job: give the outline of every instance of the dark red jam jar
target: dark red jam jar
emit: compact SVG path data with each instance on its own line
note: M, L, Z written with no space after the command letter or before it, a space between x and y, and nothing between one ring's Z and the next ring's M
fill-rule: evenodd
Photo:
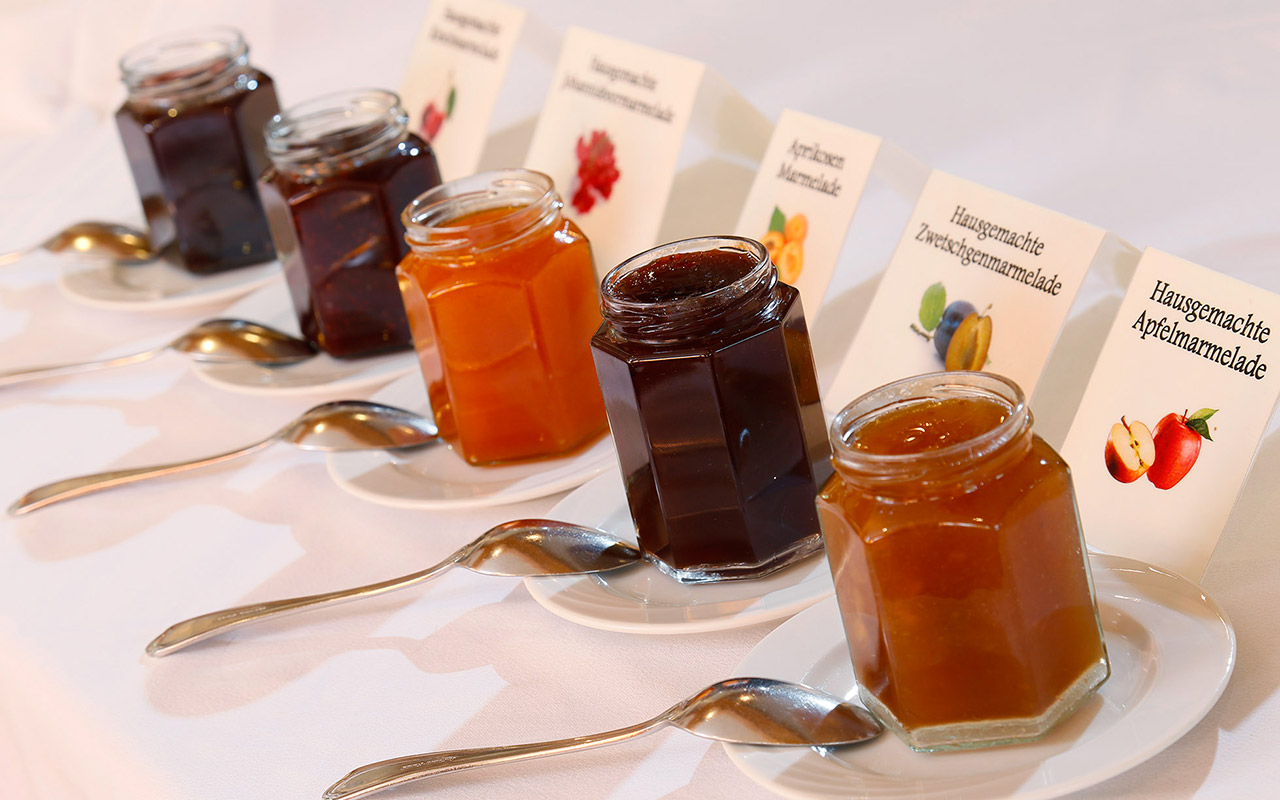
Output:
M762 243L739 237L706 237L669 243L631 258L611 271L602 283L603 324L592 339L593 354L640 544L648 557L665 572L686 583L764 576L822 548L814 496L833 470L807 327L796 289L781 283Z
M435 155L427 143L408 130L408 116L395 93L379 90L353 90L324 96L290 108L270 121L266 128L267 145L273 168L264 176L262 189L276 243L304 337L335 357L359 357L411 346L412 339L396 276L396 266L409 251L400 213L417 196L441 183Z
M225 27L155 39L128 51L119 63L129 95L115 117L154 243L161 247L175 244L187 269L195 273L211 273L271 260L275 252L255 180L268 165L261 132L264 125L279 109L272 78L248 64L248 48L239 32Z

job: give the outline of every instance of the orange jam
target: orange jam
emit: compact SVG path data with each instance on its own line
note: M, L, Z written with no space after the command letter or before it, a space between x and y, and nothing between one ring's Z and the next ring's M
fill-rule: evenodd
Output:
M833 422L836 473L817 498L830 562L862 700L913 748L926 751L1034 740L1066 716L1104 681L1109 671L1067 464L1031 430L1031 416L1016 384L982 373L942 373L899 381L854 401Z
M605 412L588 344L601 319L591 248L578 227L560 214L561 203L545 176L521 171L477 175L445 185L418 198L404 213L411 251L398 268L400 287L435 418L443 435L471 464L489 464L556 455L584 446L606 429ZM491 204L478 209L467 206L483 193L468 187L477 182L492 182L498 191L483 194ZM503 199L501 193L521 180L526 194Z

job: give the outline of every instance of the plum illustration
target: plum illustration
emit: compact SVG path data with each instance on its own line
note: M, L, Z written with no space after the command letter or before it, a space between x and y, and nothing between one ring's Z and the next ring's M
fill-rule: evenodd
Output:
M946 359L948 348L954 334L964 320L971 314L976 313L976 307L968 301L958 300L947 306L939 323L933 335L935 347L940 357Z

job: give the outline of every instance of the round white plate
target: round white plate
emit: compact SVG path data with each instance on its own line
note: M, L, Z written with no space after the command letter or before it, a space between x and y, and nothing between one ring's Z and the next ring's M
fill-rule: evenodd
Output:
M794 798L1047 798L1077 791L1130 769L1173 743L1205 716L1224 690L1235 664L1235 632L1219 607L1189 580L1139 561L1096 554L1090 560L1113 674L1084 706L1037 743L966 751L915 753L890 732L869 743L824 751L727 745L730 758L750 778L781 795ZM833 598L783 624L761 641L739 666L735 674L793 680L855 700L857 692L836 602Z
M467 463L443 442L408 451L365 451L328 453L327 461L329 474L338 485L352 494L382 505L422 509L438 509L492 506L525 501L570 489L607 470L618 471L611 436L605 435L590 447L568 456L503 466L477 467ZM430 413L422 376L416 372L398 379L372 396L372 400L426 414Z
M525 584L536 601L557 615L588 627L632 633L651 634L693 633L739 627L791 616L834 592L826 559L820 553L786 569L759 579L688 585L680 583L647 563L597 575L525 579ZM566 497L548 515L553 518L601 528L634 543L638 537L629 514L620 471L616 468L595 478Z
M302 363L276 367L269 367L248 363L224 363L192 362L193 371L205 382L223 389L245 394L302 395L321 393L350 392L386 383L417 368L417 358L411 351L356 359L336 359L322 352ZM300 329L286 282L282 279L268 284L226 309L220 316L250 320L301 337Z
M63 262L58 275L58 287L67 298L82 305L117 310L174 310L216 304L255 290L281 277L281 265L275 261L202 276L194 274L163 259L147 264L126 266L94 259Z

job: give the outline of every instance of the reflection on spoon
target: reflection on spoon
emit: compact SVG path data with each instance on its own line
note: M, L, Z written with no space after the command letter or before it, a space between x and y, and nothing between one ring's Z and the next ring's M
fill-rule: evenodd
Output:
M0 386L45 378L101 369L146 361L170 349L187 354L195 360L207 362L247 361L268 366L276 366L299 362L314 357L316 352L309 343L270 327L239 319L215 319L200 324L168 343L146 351L109 359L25 368L0 373Z
M760 678L737 678L719 682L645 722L597 734L537 743L436 752L391 759L357 768L325 791L323 800L352 800L398 785L430 776L491 764L508 763L591 748L636 738L669 724L708 739L740 744L814 746L846 745L873 739L885 730L879 721L867 711L828 694L801 685Z
M200 616L172 625L148 645L147 654L163 656L231 629L274 617L383 594L423 582L456 565L482 574L513 577L564 575L602 572L638 563L643 556L637 548L603 531L570 523L541 519L526 519L504 523L491 529L435 565L424 570L379 583L321 594L237 607Z
M162 465L106 472L59 481L33 490L16 501L8 510L11 515L21 515L55 503L110 488L219 463L252 453L278 440L288 442L304 450L337 451L391 449L413 447L438 439L437 428L432 420L406 410L364 401L335 401L316 406L265 439L238 449L198 459Z
M54 253L74 253L91 257L105 257L121 263L141 263L153 260L158 257L147 234L124 225L92 221L73 224L39 244L0 254L0 266L18 260L41 248Z

